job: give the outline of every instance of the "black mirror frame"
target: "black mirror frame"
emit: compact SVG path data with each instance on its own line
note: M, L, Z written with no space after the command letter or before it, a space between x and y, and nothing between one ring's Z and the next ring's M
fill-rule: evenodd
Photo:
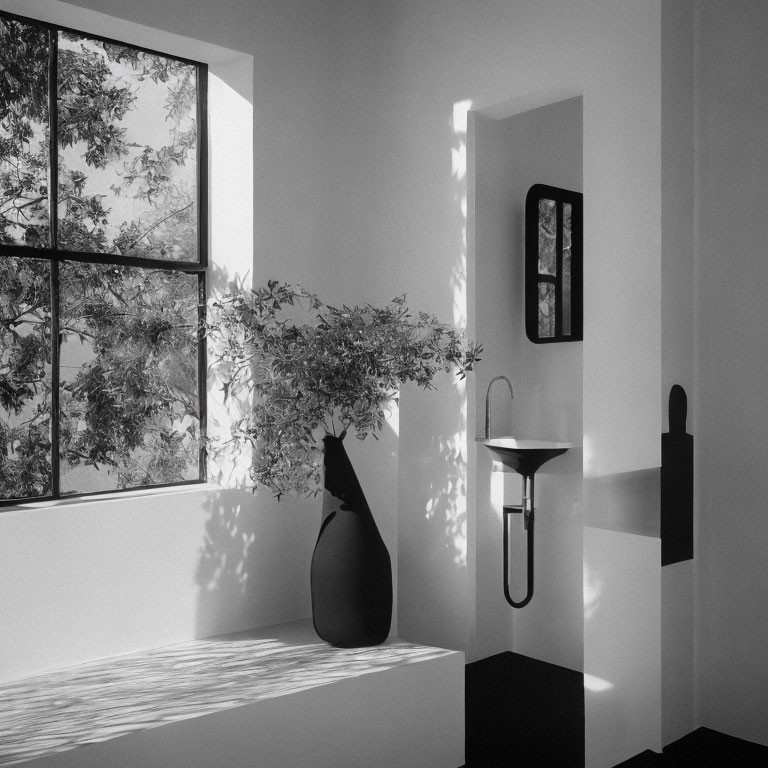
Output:
M525 207L525 323L526 335L531 342L539 344L556 342L579 341L583 339L583 311L582 307L583 287L583 194L543 184L534 184L527 193ZM557 203L558 215L557 277L551 279L555 285L555 334L550 337L540 337L538 324L539 248L539 199L553 200ZM571 204L571 331L567 336L562 333L563 300L562 295L562 203Z

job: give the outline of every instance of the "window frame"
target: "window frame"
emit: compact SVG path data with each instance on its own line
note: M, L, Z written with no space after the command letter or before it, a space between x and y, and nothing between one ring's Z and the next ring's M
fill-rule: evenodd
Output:
M0 9L0 20L7 19L39 28L47 33L49 49L48 82L49 124L49 174L48 195L50 238L50 247L37 247L26 245L0 245L0 258L15 257L49 261L50 267L51 338L59 340L59 266L64 262L81 262L134 267L197 275L197 340L198 362L197 383L199 422L198 479L85 492L61 494L60 467L61 460L59 440L60 394L60 343L51 343L51 429L51 495L0 499L0 509L54 501L75 501L79 499L175 487L201 485L207 483L206 450L207 418L207 351L203 329L206 315L207 277L209 261L208 207L209 203L208 142L208 64L134 43L20 15ZM177 261L93 252L75 251L57 247L58 219L55 197L58 189L58 157L57 60L59 31L112 45L125 46L152 55L174 60L195 67L197 100L196 117L197 136L196 149L197 237L197 261Z
M525 329L528 340L537 344L583 341L583 193L538 183L531 186L526 195L525 208L525 245L524 249L525 275L524 281ZM541 199L552 201L556 204L556 275L539 272L539 203ZM563 333L563 207L565 203L571 206L571 253L569 333ZM540 336L538 323L539 285L544 283L554 285L555 328L553 336Z

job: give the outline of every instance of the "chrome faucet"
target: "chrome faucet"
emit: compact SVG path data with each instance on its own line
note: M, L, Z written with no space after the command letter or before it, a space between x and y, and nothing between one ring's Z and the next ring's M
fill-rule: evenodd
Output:
M485 412L485 438L488 439L491 437L491 403L490 396L492 387L495 382L500 379L505 381L509 389L512 400L514 396L512 385L509 379L506 376L500 375L493 378L489 384L486 395Z

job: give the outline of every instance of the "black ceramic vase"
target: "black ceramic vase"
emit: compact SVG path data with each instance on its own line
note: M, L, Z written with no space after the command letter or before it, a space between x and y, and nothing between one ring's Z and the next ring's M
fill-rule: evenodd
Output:
M323 506L323 521L311 562L311 595L314 627L318 635L327 642L338 647L361 647L381 644L387 637L390 629L392 609L392 583L390 558L344 447L343 436L324 437L325 492Z

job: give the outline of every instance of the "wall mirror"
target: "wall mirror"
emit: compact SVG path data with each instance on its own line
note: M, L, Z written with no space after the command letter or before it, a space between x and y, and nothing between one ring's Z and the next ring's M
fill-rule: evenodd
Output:
M582 194L542 184L534 184L526 195L525 220L525 314L526 336L534 343L577 341L583 338L582 317Z

